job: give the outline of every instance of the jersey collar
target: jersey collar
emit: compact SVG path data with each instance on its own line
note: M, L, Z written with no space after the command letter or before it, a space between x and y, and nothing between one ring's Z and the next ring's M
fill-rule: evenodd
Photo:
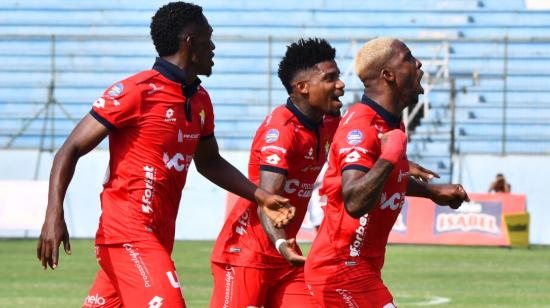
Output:
M317 130L322 121L318 122L320 123L315 123L305 116L294 104L291 100L290 98L287 99L286 108L287 108L292 112L303 126L310 130Z
M189 85L186 84L186 73L181 69L163 58L157 57L155 62L152 68L157 71L166 78L174 82L181 84L184 97L188 98L192 97L198 90L201 83L201 80L197 77L194 82Z
M384 119L384 121L394 128L399 128L401 123L401 117L397 117L386 110L381 106L377 103L365 95L363 95L361 102L362 103L370 107L379 115Z

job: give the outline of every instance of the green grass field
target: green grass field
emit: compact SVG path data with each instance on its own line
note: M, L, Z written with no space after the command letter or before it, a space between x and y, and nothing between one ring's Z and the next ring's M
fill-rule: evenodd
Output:
M398 246L388 246L384 278L400 308L424 306L445 307L550 307L550 247L535 247L529 250L521 249L421 246ZM94 257L93 240L75 240L71 241L73 254L69 257L62 255L58 269L52 272L42 270L35 256L35 240L0 240L0 307L81 307L98 267ZM209 266L209 257L213 243L202 241L177 241L173 255L184 290L185 299L189 307L207 307L211 291L211 278Z

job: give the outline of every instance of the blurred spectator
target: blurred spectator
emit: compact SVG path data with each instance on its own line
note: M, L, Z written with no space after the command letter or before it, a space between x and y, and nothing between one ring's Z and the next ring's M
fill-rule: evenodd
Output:
M511 191L511 186L506 180L502 173L500 173L496 175L496 179L491 184L489 188L488 192L493 192L510 193Z

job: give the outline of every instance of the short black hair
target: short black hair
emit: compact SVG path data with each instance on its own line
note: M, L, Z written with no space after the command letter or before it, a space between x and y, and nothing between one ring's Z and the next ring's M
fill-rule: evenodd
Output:
M203 14L202 7L191 3L181 2L171 2L159 8L153 17L150 26L150 34L159 56L167 56L172 55L178 52L179 48L180 35L183 29L188 26L194 24L206 23L206 20Z
M330 61L335 59L336 51L326 40L317 38L309 38L307 39L301 39L289 45L284 56L279 64L278 75L281 81L289 94L292 93L292 87L291 83L296 74L300 71L311 69L317 64L326 61Z

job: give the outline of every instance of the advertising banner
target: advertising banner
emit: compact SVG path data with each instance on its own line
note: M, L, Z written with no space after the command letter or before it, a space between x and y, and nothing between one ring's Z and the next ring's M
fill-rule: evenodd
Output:
M399 217L390 234L389 243L431 244L461 245L506 246L510 245L508 233L504 219L505 215L525 213L526 209L525 195L499 194L470 194L471 202L463 204L459 209L455 210L445 206L438 206L428 199L408 197Z

